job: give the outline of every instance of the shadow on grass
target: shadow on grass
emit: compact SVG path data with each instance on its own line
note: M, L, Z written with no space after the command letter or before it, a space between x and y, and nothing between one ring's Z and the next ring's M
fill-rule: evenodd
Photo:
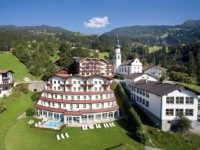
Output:
M145 125L153 127L157 127L143 112L140 108L135 105L132 106L135 111L136 111L138 115L141 119L143 125Z
M135 132L133 128L130 123L126 120L124 119L120 119L122 120L118 120L116 121L118 125L126 131L126 135L133 140L137 141L135 137Z

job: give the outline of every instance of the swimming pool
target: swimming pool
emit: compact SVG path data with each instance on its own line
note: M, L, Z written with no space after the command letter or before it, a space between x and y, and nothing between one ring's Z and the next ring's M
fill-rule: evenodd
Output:
M43 123L43 127L48 128L55 128L59 127L62 123L59 121L48 120L44 125Z

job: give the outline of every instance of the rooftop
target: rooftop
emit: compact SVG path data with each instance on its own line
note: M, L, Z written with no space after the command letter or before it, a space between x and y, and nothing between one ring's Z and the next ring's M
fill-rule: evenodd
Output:
M139 81L131 84L135 87L146 91L150 93L155 94L159 96L162 96L167 94L175 90L181 89L183 86L184 88L184 86L176 84L164 83L157 82L144 80L141 80Z

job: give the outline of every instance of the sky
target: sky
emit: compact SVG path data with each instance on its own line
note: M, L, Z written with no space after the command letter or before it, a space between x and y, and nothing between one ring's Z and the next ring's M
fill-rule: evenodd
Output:
M182 24L185 20L190 19L200 20L200 0L0 0L0 25L32 26L47 25L61 27L70 31L79 32L87 34L101 34L109 31L115 28L127 26L138 25L175 25Z

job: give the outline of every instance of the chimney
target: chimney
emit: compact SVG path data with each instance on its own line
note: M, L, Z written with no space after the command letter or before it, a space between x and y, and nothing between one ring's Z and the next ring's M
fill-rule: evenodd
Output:
M145 83L149 82L147 81L149 80L145 79Z

